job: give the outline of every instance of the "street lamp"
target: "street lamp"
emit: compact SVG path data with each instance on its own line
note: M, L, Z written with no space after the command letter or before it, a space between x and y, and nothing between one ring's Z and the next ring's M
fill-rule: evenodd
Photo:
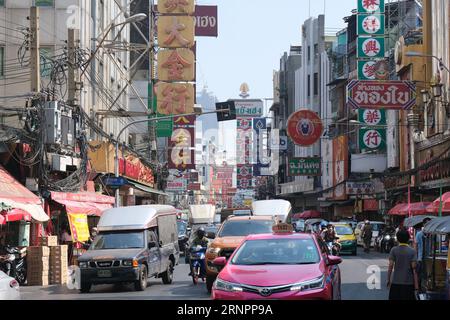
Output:
M441 71L442 70L446 69L445 70L450 73L450 69L446 66L444 64L442 59L434 55L423 54L423 53L412 51L408 51L410 52L406 52L406 56L409 57L429 57L438 60Z
M114 22L110 24L106 32L96 49L91 55L86 63L86 66L88 66L95 56L106 40L107 37L113 28L124 25L141 21L147 18L147 15L143 13L140 13L129 17L122 22L120 23L114 23ZM85 68L82 72L80 78L84 75L87 70L87 68Z
M149 118L150 119L132 121L122 128L117 137L115 143L115 177L119 179L119 146L120 136L124 133L126 129L133 125L141 123L145 123L156 122L162 120L169 120L178 117L197 116L211 114L224 113L228 113L232 111L229 109L225 109L208 112L202 112L197 108L194 113L182 114L173 115L161 117ZM118 207L119 203L120 192L119 188L115 190L115 207Z

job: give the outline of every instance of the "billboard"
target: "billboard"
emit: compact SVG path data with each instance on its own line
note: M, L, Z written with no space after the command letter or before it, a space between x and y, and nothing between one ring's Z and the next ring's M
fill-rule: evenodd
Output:
M195 8L195 36L208 37L218 37L218 7L216 6L197 5Z
M233 100L235 103L236 110L236 114L238 118L255 118L260 117L263 115L264 109L264 104L262 100L252 100L248 99L250 100Z

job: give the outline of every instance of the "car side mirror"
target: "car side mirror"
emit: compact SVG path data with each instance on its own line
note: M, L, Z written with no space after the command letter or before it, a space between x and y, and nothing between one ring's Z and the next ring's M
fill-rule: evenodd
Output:
M213 232L209 232L206 237L209 239L214 240L216 238L216 234Z
M226 266L227 262L227 259L224 257L219 257L215 259L214 258L213 263L214 265L223 267Z
M157 247L157 243L153 241L151 242L149 242L148 245L148 249L151 249Z
M185 230L187 230L187 232L191 232L192 230L193 229L189 227Z
M342 262L342 258L337 256L328 256L328 260L327 265L331 266L341 264Z

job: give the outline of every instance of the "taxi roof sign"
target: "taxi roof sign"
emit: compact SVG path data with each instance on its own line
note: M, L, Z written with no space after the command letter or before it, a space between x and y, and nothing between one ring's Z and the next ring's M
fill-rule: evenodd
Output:
M281 223L273 226L272 229L274 234L290 234L294 233L294 229L292 225L291 224Z

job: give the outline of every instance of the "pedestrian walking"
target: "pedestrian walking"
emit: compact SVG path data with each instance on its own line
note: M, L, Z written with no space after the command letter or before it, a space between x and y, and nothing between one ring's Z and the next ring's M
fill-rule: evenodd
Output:
M416 296L419 288L417 271L417 254L415 250L408 245L410 236L407 230L400 230L397 234L397 239L400 244L392 249L389 258L389 262L387 286L389 289L389 300L416 300Z
M425 236L423 230L424 225L430 221L432 219L428 218L425 218L427 219L424 219L423 223L418 225L416 228L416 233L415 242L414 246L417 253L417 273L419 280L419 289L421 289L422 288L421 283L425 269L424 267L423 260L425 252L424 253L425 243Z
M362 237L364 245L364 252L369 253L372 240L373 230L371 225L369 221L367 220L366 219L364 226L361 237Z

